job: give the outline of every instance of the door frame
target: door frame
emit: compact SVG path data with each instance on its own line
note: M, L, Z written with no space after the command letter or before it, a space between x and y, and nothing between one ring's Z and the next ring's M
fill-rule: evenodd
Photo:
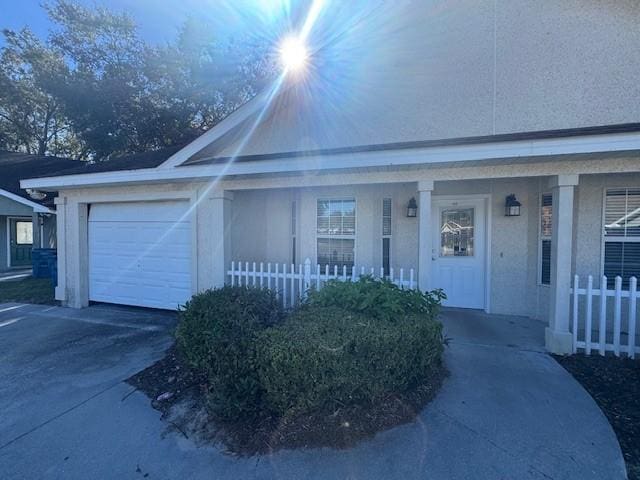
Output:
M442 195L434 194L432 197L432 206L437 206L438 202L443 202L459 200L464 201L475 201L480 200L484 201L485 213L484 217L485 225L485 252L484 267L485 273L484 312L491 313L491 231L492 209L492 194L480 194ZM432 224L439 219L432 218ZM433 225L429 226L429 232L433 226ZM429 252L431 257L432 252Z
M22 221L27 220L33 224L33 216L17 216L6 216L6 240L7 262L7 268L18 268L11 265L11 220L18 220ZM32 246L33 249L33 243Z

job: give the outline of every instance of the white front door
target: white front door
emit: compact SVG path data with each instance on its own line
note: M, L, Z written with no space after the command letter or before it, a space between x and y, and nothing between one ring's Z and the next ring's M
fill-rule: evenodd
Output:
M434 196L432 215L433 248L432 253L432 279L431 288L441 288L448 298L442 303L446 306L479 309L485 309L486 270L486 200L482 198L461 196L457 198L438 199Z

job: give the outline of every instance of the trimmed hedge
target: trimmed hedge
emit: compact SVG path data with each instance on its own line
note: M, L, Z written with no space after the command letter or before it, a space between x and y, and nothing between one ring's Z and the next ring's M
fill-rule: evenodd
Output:
M328 281L320 291L311 291L307 300L307 305L327 307L336 306L353 312L365 314L375 318L391 321L409 313L423 314L432 317L437 315L442 299L446 297L441 289L425 293L419 290L401 289L390 281L378 279L371 276L363 276L356 282L349 281L345 282L337 280Z
M256 355L256 335L263 330L280 322L285 315L273 292L265 289L225 286L219 289L209 290L196 295L187 303L179 314L179 322L176 332L177 346L191 368L208 376L208 387L207 400L212 413L226 419L256 416L264 410L263 399L263 389L257 376Z
M207 402L211 412L222 419L246 422L270 416L335 410L339 406L371 404L390 395L404 393L426 383L440 371L443 346L442 325L435 320L443 294L439 291L428 293L401 289L387 281L365 277L356 282L329 281L320 292L311 292L305 304L289 313L287 318L275 295L268 290L235 286L206 291L193 297L180 313L180 322L176 332L177 346L191 368L208 377Z
M339 307L309 306L295 312L284 324L263 331L259 336L257 367L269 408L276 414L283 415L288 412L308 412L358 404L371 404L392 393L403 393L425 382L440 368L443 343L441 324L424 315L415 314L399 315L391 321L353 312Z

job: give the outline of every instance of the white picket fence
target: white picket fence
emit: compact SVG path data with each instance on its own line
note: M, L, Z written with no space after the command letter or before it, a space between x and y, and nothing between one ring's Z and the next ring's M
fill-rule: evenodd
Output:
M378 271L374 268L354 267L349 272L346 266L340 270L336 265L332 271L327 264L323 268L318 264L313 266L310 259L306 259L304 264L295 265L274 263L231 261L231 269L227 271L231 285L255 286L274 290L284 306L292 307L300 302L310 289L319 290L328 280L355 281L362 276L369 275L379 278L386 278L401 288L410 289L417 289L418 287L413 268L406 271L402 267L398 270L390 269L389 275L385 277L383 268Z
M572 322L573 350L575 354L580 349L588 356L593 351L597 351L603 356L608 350L618 357L622 353L631 358L640 353L640 346L637 346L636 335L637 308L639 293L637 289L637 278L631 277L628 290L622 290L622 278L618 276L615 280L615 288L611 290L607 288L607 276L602 276L600 283L600 288L593 288L593 277L588 275L586 287L581 288L579 275L575 275L572 291ZM594 322L594 305L597 297L598 318ZM609 323L609 311L612 306L613 310L612 326ZM626 326L626 332L622 331L623 319ZM626 299L626 307L623 313L623 299ZM613 298L613 305L611 305L609 298ZM626 335L626 341L622 340Z

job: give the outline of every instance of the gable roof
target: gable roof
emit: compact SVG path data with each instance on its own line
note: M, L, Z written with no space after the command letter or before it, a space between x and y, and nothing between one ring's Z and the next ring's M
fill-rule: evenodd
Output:
M60 175L73 175L80 174L99 173L156 168L168 159L175 153L184 147L182 145L156 150L114 157L100 162L75 162L72 168L65 169ZM28 176L22 178L40 178L54 176L43 171L41 174Z
M34 200L24 190L20 188L20 180L26 178L37 176L54 176L78 166L79 161L66 158L47 156L34 155L17 152L12 152L0 150L0 191L9 192L2 195L20 202L16 197L28 201L30 205L37 204L43 205L48 207L53 204L54 195L48 194L43 200Z

